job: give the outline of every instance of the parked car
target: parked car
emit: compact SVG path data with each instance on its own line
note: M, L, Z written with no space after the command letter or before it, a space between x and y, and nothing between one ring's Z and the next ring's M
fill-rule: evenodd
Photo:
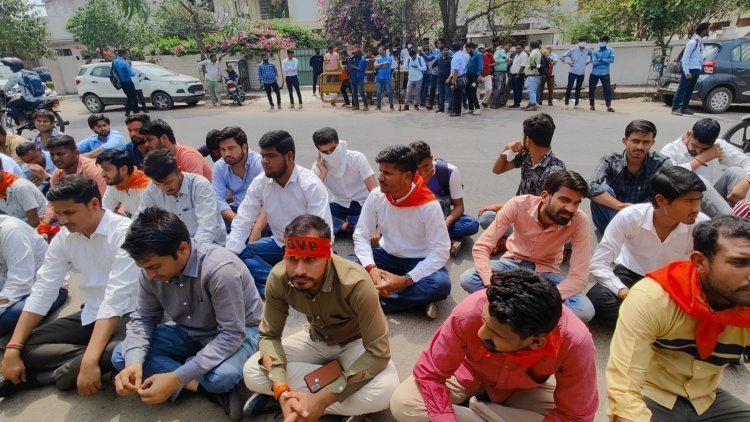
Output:
M710 113L721 113L725 111L734 103L750 103L750 37L730 40L708 40L704 42L703 61L702 69L692 96L692 101L700 101L704 110ZM658 83L658 93L664 102L671 106L680 81L680 69L683 50L674 62L666 69L665 73Z
M139 76L144 96L156 109L165 110L173 108L175 102L182 102L193 106L204 97L205 93L204 87L199 79L190 76L179 74L160 66L149 63L133 61L132 65L134 70ZM106 62L83 65L75 81L79 97L87 109L93 113L101 113L107 105L125 105L126 97L122 90L115 89L109 78L112 63Z

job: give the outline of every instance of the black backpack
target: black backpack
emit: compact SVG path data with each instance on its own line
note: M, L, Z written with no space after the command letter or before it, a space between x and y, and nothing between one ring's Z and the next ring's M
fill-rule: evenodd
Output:
M112 84L117 90L121 90L122 88L120 79L114 71L114 66L111 66L109 79Z

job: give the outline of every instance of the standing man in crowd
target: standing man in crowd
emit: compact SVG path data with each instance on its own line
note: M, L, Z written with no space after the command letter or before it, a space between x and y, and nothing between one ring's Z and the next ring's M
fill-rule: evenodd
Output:
M325 72L333 72L338 71L341 67L340 58L339 53L335 51L333 46L329 45L327 49L327 53L323 57L323 64Z
M672 165L669 158L657 152L650 150L655 143L655 138L657 130L652 122L645 120L634 120L625 127L625 135L622 141L625 148L622 153L613 153L603 156L600 160L589 183L589 197L591 201L591 213L593 222L596 228L600 233L604 233L606 227L618 212L633 204L648 202L652 196L650 181L654 174L662 168Z
M88 137L78 142L77 147L80 153L89 158L95 158L104 151L114 149L125 150L127 143L120 132L111 129L110 123L110 119L106 116L102 114L91 114L88 119L88 126L94 133Z
M426 72L427 67L424 58L419 55L413 49L409 51L409 58L406 60L405 65L408 70L408 81L405 104L403 110L408 112L410 102L414 102L414 109L418 111L422 85L425 71Z
M677 116L694 114L689 109L689 104L696 84L701 73L702 65L703 64L704 38L708 36L710 27L710 22L702 22L696 26L694 35L683 50L680 71L680 82L674 97L672 107L672 114Z
M608 414L613 421L646 421L664 422L677 420L704 421L750 421L750 405L719 387L724 369L731 364L739 364L750 342L750 220L729 216L722 216L697 224L693 230L693 249L688 260L677 261L650 272L632 288L620 310L620 316L611 344L606 376L609 400Z
M578 46L570 48L560 59L571 67L568 74L568 81L565 96L565 108L568 109L572 90L575 83L575 99L574 108L579 108L581 88L584 80L586 67L591 63L592 51L586 47L587 37L580 37L578 41Z
M280 89L277 82L278 76L278 72L274 63L270 62L268 53L263 52L261 56L262 61L258 65L259 80L263 85L272 111L274 108L274 104L271 92L273 91L276 95L278 109L281 110L281 102Z
M547 45L543 51L543 58L546 59L547 67L546 78L544 73L542 76L540 87L539 101L542 102L544 97L545 82L548 90L547 99L547 106L553 106L553 102L555 83L555 75L557 64L559 60L559 56L553 52L551 45Z
M216 54L211 53L208 60L199 61L198 64L204 71L206 90L212 102L213 106L222 106L221 93L219 86L221 72L219 62Z
M466 76L466 72L468 61L462 51L461 44L455 41L452 46L453 52L453 56L451 60L451 65L450 69L451 73L450 80L450 88L453 94L452 112L450 113L450 117L460 117L462 113L462 100L465 96L467 79Z
M315 47L314 52L316 53L312 56L310 58L309 64L313 71L313 96L315 96L317 92L317 88L320 76L323 72L324 66L324 56L320 54L320 49Z
M282 61L282 66L285 76L285 80L290 99L290 108L293 109L294 105L293 89L296 90L297 97L299 104L299 109L303 108L298 76L299 61L294 56L294 50L287 50L287 58Z
M47 150L43 150L31 142L27 142L16 147L17 154L23 163L22 169L24 173L24 177L36 185L41 192L46 195L49 189L51 176L57 169L53 162L50 154Z
M386 47L381 45L378 49L378 56L375 60L373 68L376 74L375 84L377 93L376 96L376 109L381 111L382 99L382 93L385 89L387 96L391 112L395 111L391 83L391 69L393 61L392 57L388 55Z
M450 49L446 46L444 46L441 51L441 55L436 64L438 74L437 75L437 79L438 101L436 113L444 113L447 101L448 113L452 113L454 100L453 97L453 91L451 87L451 79L452 81L451 70L452 58Z
M359 102L361 96L361 101L363 105L362 111L368 111L369 107L366 95L364 91L364 86L367 62L363 56L361 48L355 48L353 51L353 55L348 64L348 74L350 78L352 90L352 110L360 110Z
M472 42L466 43L466 49L469 56L466 74L467 78L466 89L468 104L469 114L476 115L481 115L481 105L479 104L478 93L479 88L478 87L484 66L484 55L480 52L476 52L476 44Z
M489 102L490 108L497 109L501 106L500 100L502 96L502 91L506 88L508 69L508 59L507 55L510 48L510 43L507 42L502 45L498 44L495 49L493 55L494 63L495 61L493 76L493 88L490 101Z
M331 195L330 206L333 223L333 231L334 237L341 232L348 233L353 233L361 212L362 207L370 191L377 187L377 182L366 156L359 151L349 150L346 140L339 141L336 129L325 127L315 132L312 138L318 152L318 158L310 169L321 179Z
M523 96L523 91L525 79L525 75L528 69L529 63L529 57L525 50L525 43L521 42L516 45L516 54L512 59L510 71L514 95L513 100L513 105L508 109L516 110L520 110L520 106Z
M609 37L605 35L599 38L599 42L598 49L594 50L592 54L592 70L589 76L589 96L590 110L595 110L595 93L598 82L601 81L605 103L608 112L616 111L611 106L612 100L612 96L610 78L610 65L615 62L615 56L614 49L606 45L609 41Z
M193 147L177 143L177 141L171 126L161 119L157 119L144 124L138 132L145 138L147 151L153 151L161 149L165 149L171 153L176 159L181 171L201 175L210 181L212 180L212 170L209 164L205 161L200 153Z
M126 151L116 150L108 150L96 157L96 164L101 168L102 176L108 185L102 199L102 208L125 216L134 220L137 217L142 199L149 185L150 180L143 171L135 167L131 156Z
M123 49L117 50L117 57L112 63L112 73L119 81L122 91L126 95L125 114L126 119L131 113L138 113L139 109L137 93L132 78L136 75L127 59L127 50Z
M484 90L484 94L481 103L484 108L487 108L493 91L493 74L495 63L494 56L490 47L485 50L484 45L480 45L479 50L483 55L482 83Z
M529 55L528 63L528 67L525 71L527 88L529 99L528 105L522 109L525 111L537 111L537 97L539 92L540 78L540 70L542 59L542 55L539 41L532 41L530 44L531 51Z

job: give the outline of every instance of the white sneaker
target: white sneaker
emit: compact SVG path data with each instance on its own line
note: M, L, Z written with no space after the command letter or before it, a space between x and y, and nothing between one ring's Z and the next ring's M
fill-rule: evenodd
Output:
M565 104L564 106L564 110L565 108L566 110L570 108L568 104Z
M469 110L465 108L462 109L462 114L468 114L469 112Z
M426 314L429 319L435 319L437 316L437 304L438 303L435 302L428 304L426 308Z
M298 107L298 109L302 109L303 107L303 106L301 103Z
M574 105L573 109L574 108L575 109L579 109L582 108L578 105Z
M480 115L482 114L482 110L478 108L473 111L472 115Z

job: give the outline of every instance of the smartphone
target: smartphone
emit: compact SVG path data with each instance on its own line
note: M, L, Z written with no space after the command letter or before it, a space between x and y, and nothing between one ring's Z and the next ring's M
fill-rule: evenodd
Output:
M316 393L331 384L343 374L343 370L340 364L337 360L333 360L310 373L303 378L311 393Z

